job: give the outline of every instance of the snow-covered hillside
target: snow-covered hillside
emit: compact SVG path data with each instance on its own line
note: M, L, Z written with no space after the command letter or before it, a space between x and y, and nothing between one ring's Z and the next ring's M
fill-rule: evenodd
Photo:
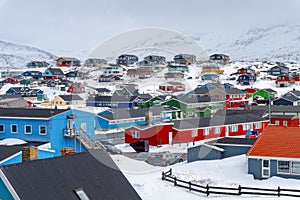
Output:
M56 56L50 53L37 48L32 47L23 45L15 44L7 42L6 42L0 40L0 68L8 68L6 67L21 69L19 68L24 68L28 62L35 61L45 61L49 63L49 64L53 64L54 60L55 60Z
M267 27L262 27L252 28L245 32L240 34L236 34L232 36L225 36L220 33L211 34L203 32L204 33L198 33L190 36L200 44L210 53L225 53L229 55L233 60L250 60L254 61L257 60L261 61L265 60L280 61L285 61L286 62L293 61L295 62L300 61L300 25L288 24L290 25L275 25Z

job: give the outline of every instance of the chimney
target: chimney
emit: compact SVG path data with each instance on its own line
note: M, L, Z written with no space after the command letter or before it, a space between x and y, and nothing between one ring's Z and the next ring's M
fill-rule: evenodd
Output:
M26 162L32 160L38 159L38 148L33 146L26 146L28 147L24 147L22 150L22 162Z
M148 110L150 111L146 111L145 114L145 119L147 124L151 124L153 121L153 115L152 111Z

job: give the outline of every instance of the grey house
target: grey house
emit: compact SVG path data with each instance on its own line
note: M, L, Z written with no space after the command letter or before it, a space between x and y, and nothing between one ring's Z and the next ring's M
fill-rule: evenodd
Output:
M256 140L256 138L244 138L224 137L226 138L222 138L215 140L207 142L198 146L195 146L188 149L188 153L187 158L188 162L191 162L201 160L209 160L222 159L230 157L239 155L246 154Z
M275 76L286 75L289 73L289 68L281 65L277 65L279 66L275 66L268 70L268 74L271 75Z
M268 178L273 176L277 176L285 178L291 178L300 179L300 136L299 138L300 127L289 127L269 125L259 137L248 152L247 154L248 162L248 173L253 175L253 177L257 179L261 179Z

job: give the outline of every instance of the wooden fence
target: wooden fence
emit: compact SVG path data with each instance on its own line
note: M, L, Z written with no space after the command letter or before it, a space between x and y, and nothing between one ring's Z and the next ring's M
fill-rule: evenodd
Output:
M162 180L170 182L174 184L174 186L175 186L187 189L190 191L193 191L208 195L213 194L233 195L238 196L244 194L255 195L276 196L278 197L283 196L296 197L300 197L300 190L292 189L284 189L279 187L275 189L259 188L251 187L247 187L239 185L238 187L223 187L207 185L201 185L193 183L189 181L187 181L181 180L176 178L176 176L172 175L172 169L170 169L170 170L166 172L162 172Z

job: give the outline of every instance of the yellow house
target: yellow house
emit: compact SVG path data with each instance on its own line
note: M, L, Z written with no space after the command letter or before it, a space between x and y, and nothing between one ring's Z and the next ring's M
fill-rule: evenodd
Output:
M72 106L80 105L84 104L84 100L78 95L58 95L60 96L56 96L53 101L53 106L61 106L74 105Z

